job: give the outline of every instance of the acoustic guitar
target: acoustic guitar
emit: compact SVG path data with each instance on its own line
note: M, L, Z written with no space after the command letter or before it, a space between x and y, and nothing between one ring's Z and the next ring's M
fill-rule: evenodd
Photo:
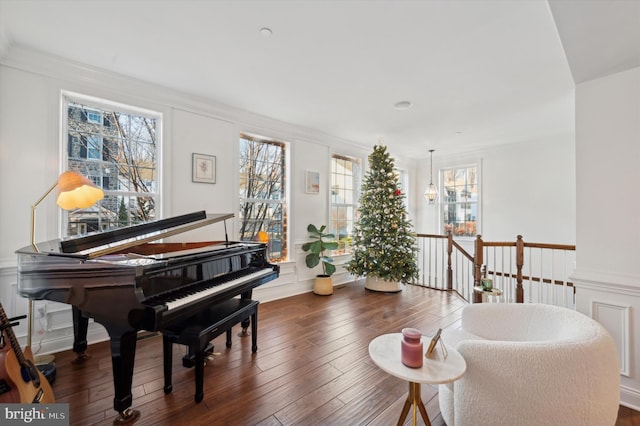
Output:
M46 378L37 368L34 364L33 357L30 347L26 346L23 352L12 329L12 325L0 302L0 328L3 332L0 336L0 403L54 403L55 399L52 389Z

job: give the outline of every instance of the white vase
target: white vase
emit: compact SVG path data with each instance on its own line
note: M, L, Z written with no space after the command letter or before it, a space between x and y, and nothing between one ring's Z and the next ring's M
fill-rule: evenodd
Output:
M395 281L388 281L375 276L367 276L365 282L365 288L369 290L381 292L398 292L402 291L402 289L399 282Z

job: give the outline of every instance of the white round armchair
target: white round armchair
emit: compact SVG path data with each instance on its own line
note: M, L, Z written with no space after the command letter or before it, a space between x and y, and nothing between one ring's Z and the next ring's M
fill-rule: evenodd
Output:
M442 339L461 353L467 364L465 375L454 383L439 386L439 399L442 416L448 426L515 425L582 425L605 426L615 424L619 407L620 381L618 359L614 341L602 325L583 314L569 309L550 305L509 303L505 304L472 304L462 309L461 328L442 331Z

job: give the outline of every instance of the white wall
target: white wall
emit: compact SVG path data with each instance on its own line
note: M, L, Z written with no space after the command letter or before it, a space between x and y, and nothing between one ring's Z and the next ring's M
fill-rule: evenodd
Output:
M434 154L434 182L439 168L470 164L478 164L480 168L481 202L479 232L486 241L514 241L519 233L528 242L575 244L575 170L574 139L571 134L564 137L495 147L477 153L443 156ZM442 233L439 223L441 205L428 205L421 196L429 180L429 165L420 166L417 174L416 197L423 213L419 216L418 231L424 233ZM440 193L439 202L443 199Z
M161 205L162 216L166 217L203 209L213 213L238 213L237 150L239 132L246 132L273 138L289 143L288 155L290 159L289 200L290 262L282 263L280 278L255 290L255 297L264 301L309 291L317 271L307 269L300 247L307 239L306 227L309 223L328 224L330 153L335 152L361 158L364 163L370 149L311 130L302 128L139 81L22 49L12 49L0 62L0 194L0 226L0 298L9 316L27 313L27 301L16 295L16 250L29 244L30 207L57 178L64 169L60 150L60 91L70 91L160 112L163 116L162 138ZM71 318L68 306L46 301L37 301L33 349L46 353L68 348L71 344ZM59 212L51 195L38 207L36 241L53 239L59 236ZM191 183L191 156L193 152L216 155L216 184ZM221 223L179 236L182 241L221 239L225 234ZM320 171L321 187L319 194L304 194L304 174L305 170ZM107 338L101 326L92 323L89 338L91 342ZM347 282L351 277L340 267L334 278L335 283ZM26 337L26 321L15 330L23 345ZM228 224L229 237L235 238L238 227L235 220ZM40 308L44 309L45 315L39 315Z
M640 198L637 193L640 182L640 67L580 84L576 87L577 235L577 268L572 278L576 285L577 309L603 323L617 342L621 370L621 399L623 404L640 410L640 272L638 265L640 258Z

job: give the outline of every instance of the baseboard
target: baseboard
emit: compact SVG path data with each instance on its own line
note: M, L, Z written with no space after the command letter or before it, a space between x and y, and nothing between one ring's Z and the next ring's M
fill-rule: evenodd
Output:
M624 386L621 386L621 390L620 392L621 396L620 405L624 406L633 410L640 411L640 393L638 390Z

